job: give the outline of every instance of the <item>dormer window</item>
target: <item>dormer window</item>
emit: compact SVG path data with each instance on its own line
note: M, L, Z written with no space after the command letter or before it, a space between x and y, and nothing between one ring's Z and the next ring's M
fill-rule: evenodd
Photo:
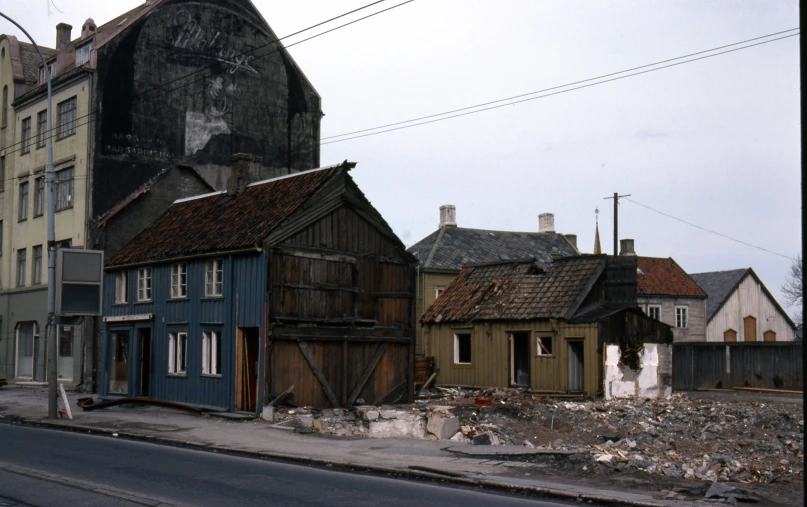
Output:
M93 45L92 41L76 49L76 65L79 66L86 64L90 59L90 55Z
M46 73L44 67L40 67L39 74L39 82L41 83L45 83L47 79ZM48 67L50 71L51 78L52 80L55 75L55 62L48 63Z

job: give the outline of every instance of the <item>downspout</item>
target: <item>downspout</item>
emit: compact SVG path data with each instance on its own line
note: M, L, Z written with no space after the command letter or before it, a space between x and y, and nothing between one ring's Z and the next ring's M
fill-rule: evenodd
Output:
M99 317L91 317L89 327L85 316L81 337L82 341L80 349L82 353L80 359L80 381L79 385L83 385L82 392L91 393L96 392L96 377L97 371L95 367L97 362L96 356L99 349L98 344ZM93 247L93 239L90 234L90 226L92 214L91 198L92 180L92 155L94 147L94 138L88 125L87 134L87 152L85 162L85 215L84 238L85 248L89 249ZM90 73L88 83L88 114L92 114L92 110L94 102L94 73ZM88 364L90 371L85 371Z

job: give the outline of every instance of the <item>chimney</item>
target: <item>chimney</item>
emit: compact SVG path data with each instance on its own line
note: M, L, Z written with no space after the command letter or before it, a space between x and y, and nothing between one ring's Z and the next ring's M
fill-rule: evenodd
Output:
M95 34L97 29L97 26L92 18L88 18L82 26L81 35L82 40Z
M440 222L439 227L457 227L456 218L456 205L443 205L439 207L440 211Z
M620 254L618 255L625 256L636 256L634 249L634 239L621 239L620 242Z
M251 155L243 153L237 153L232 156L231 172L227 182L227 191L228 195L232 195L242 192L249 184L260 180L260 171L261 167L256 158Z
M539 221L539 232L555 232L554 223L554 213L543 213L538 215Z
M564 234L565 238L569 241L576 250L577 248L577 235L575 234Z
M58 50L62 49L70 43L71 39L72 26L68 24L64 23L59 23L56 27L56 49Z

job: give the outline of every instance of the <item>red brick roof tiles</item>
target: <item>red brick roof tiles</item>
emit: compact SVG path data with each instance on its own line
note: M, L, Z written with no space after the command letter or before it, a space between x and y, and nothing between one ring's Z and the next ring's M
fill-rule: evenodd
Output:
M646 295L706 298L706 294L688 274L671 258L640 257L636 259L639 271L637 279L637 292L639 296Z

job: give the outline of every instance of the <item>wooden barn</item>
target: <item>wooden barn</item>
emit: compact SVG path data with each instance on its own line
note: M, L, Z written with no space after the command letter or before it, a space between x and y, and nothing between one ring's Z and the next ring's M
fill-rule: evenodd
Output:
M540 265L533 259L500 262L466 267L421 317L426 354L434 357L440 384L486 387L524 387L546 393L611 394L612 388L605 382L617 382L613 391L619 396L631 381L636 388L637 370L643 370L667 385L671 385L671 356L661 365L649 363L659 358L657 343L663 344L665 352L673 341L670 327L645 315L636 305L636 258L584 255L557 259L548 265ZM628 368L608 368L611 360L628 364Z
M358 402L371 403L413 398L415 260L348 175L355 163L342 164L240 186L230 190L179 200L107 262L105 292L105 332L101 394L107 396L144 396L236 411L257 412L271 398L293 386L293 402L318 407L349 407Z

